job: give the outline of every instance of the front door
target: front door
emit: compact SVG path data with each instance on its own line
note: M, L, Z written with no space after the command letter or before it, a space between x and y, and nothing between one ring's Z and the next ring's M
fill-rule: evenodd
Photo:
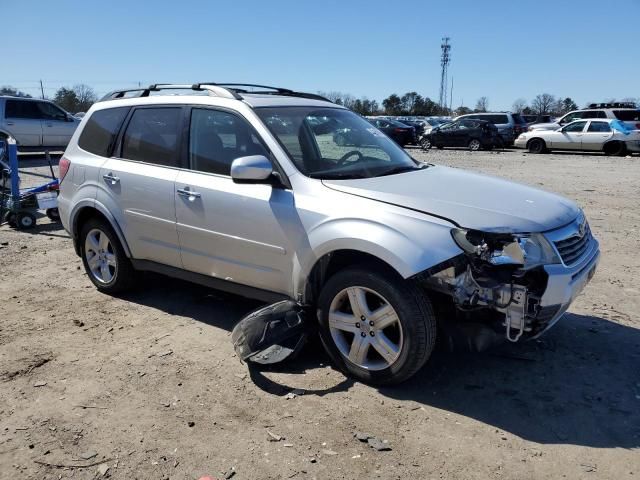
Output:
M138 260L148 260L176 267L182 266L176 225L174 187L179 165L178 142L183 109L178 107L135 108L130 116L119 149L119 158L110 158L101 167L97 200L106 206L115 216L129 246L133 257Z
M293 250L285 232L286 225L295 215L293 191L262 184L237 184L230 178L230 165L235 158L251 155L270 155L245 119L233 113L215 109L193 108L191 112L188 145L189 170L180 171L176 180L175 196L177 225L184 268L194 272L254 287L281 293L289 293L291 288Z
M7 99L5 104L4 121L7 130L16 140L19 147L37 147L42 145L42 126L41 115L37 101L22 99Z
M586 121L575 121L555 132L551 137L551 148L567 150L577 150L581 149L583 133L583 131L587 123Z
M62 110L53 104L46 102L37 102L42 116L43 145L50 147L61 147L65 148L68 144L75 130L79 123L71 118Z

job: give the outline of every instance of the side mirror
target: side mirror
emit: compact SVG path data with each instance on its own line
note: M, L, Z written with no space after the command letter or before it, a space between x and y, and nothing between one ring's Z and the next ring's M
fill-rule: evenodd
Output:
M271 163L264 155L253 155L252 156L248 156L236 158L231 165L231 178L236 183L270 183L268 179L272 176L273 170Z

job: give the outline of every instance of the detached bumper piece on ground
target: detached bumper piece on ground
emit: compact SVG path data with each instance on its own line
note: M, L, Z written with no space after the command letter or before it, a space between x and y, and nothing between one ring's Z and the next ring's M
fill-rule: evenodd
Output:
M306 342L308 334L303 307L294 301L280 301L252 312L243 318L235 327L232 332L232 340L236 353L241 360L262 364L269 364L281 362L296 355L302 348Z

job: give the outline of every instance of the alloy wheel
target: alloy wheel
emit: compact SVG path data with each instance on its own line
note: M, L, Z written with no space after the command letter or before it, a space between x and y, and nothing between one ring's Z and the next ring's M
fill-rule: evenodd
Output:
M391 366L398 360L403 346L403 331L400 319L396 311L386 299L376 292L368 288L356 286L343 289L335 296L330 306L328 318L329 329L333 340L341 354L351 363L361 368L369 370L382 370Z
M476 139L472 139L469 143L469 149L473 151L478 151L481 147L481 145L480 141Z
M110 283L115 277L117 270L117 264L115 251L106 233L96 228L89 231L85 240L85 258L90 271L95 280L101 283L106 284Z

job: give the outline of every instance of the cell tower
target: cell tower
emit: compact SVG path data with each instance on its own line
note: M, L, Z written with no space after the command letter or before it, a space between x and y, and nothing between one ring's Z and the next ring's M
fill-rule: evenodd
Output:
M441 51L442 49L441 58L441 80L439 102L440 107L445 111L448 107L448 98L447 94L448 78L448 68L450 61L450 54L451 46L449 42L451 37L442 37Z

